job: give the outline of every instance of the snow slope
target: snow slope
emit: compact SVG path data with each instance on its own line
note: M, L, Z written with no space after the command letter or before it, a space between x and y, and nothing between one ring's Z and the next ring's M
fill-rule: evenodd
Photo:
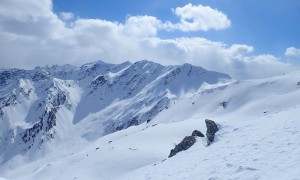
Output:
M56 80L58 89L69 92L72 96L65 101L57 113L54 137L37 148L26 152L16 153L0 165L0 176L9 179L184 179L300 179L300 122L298 117L300 113L300 84L300 72L295 72L267 79L239 81L223 81L230 78L226 75L215 73L199 78L200 72L207 72L200 68L191 77L187 75L192 66L188 65L180 66L180 72L186 72L184 76L177 77L178 67L165 67L158 65L147 67L150 62L144 61L137 68L130 64L110 65L117 70L98 74L90 70L95 64L84 65L78 70L71 68L71 73L64 74L66 81L76 83L70 86L64 85L65 80ZM171 158L167 158L172 148L196 129L205 134L206 129L204 120L208 118L217 122L220 128L216 135L215 142L208 147L205 138L197 138L195 145ZM23 128L30 127L30 121L19 120L10 123ZM30 107L31 100L35 102L39 94L30 97L26 106L20 108L23 112ZM164 108L151 117L147 112L158 112L152 110L155 106ZM90 103L97 106L88 110L78 110L78 107L88 106ZM92 99L104 98L107 104L102 106ZM136 124L130 124L132 116L138 116ZM97 89L89 84L97 80ZM87 97L93 89L93 98ZM120 122L123 128L117 129L118 125ZM166 102L161 107L159 102ZM140 77L135 81L134 75ZM93 72L94 76L87 76ZM127 80L120 80L121 76ZM1 158L8 154L3 153ZM155 75L150 77L148 73ZM167 81L168 87L164 87ZM132 93L127 96L128 91ZM79 115L75 113L80 111Z

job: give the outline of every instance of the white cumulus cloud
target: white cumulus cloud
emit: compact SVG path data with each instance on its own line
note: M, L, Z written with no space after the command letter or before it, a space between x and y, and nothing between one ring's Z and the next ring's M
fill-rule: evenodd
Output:
M294 47L290 47L286 49L285 55L291 57L300 57L300 49L298 49Z
M200 5L195 6L191 4L187 4L186 6L182 7L177 7L174 11L175 14L180 17L180 22L175 24L169 23L169 28L172 29L178 29L184 31L199 31L197 30L207 31L211 29L217 30L221 29L225 29L231 26L231 22L226 15L222 12L216 9L214 9L208 6L204 6Z
M158 30L162 28L162 22L155 17L151 16L129 16L126 20L126 22L124 26L124 32L130 36L145 37L155 36L156 35Z

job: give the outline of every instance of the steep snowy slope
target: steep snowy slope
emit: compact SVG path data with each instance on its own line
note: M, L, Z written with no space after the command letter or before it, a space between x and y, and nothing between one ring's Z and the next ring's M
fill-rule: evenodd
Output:
M98 81L97 89L89 80L75 81L80 88L75 88L79 98L75 98L69 103L73 106L77 103L74 119L81 114L84 118L64 124L67 128L71 123L76 132L64 137L57 132L71 132L62 126L58 125L58 120L64 122L65 118L57 118L56 133L51 140L45 145L40 146L41 149L14 156L0 167L0 176L10 179L175 179L299 179L300 175L299 167L300 163L300 122L298 117L300 113L300 72L296 72L266 79L235 82L221 82L217 80L228 77L222 74L210 73L200 68L193 74L197 77L190 79L188 75L189 69L194 67L189 65L164 67L157 65L160 69L157 78L145 76L147 83L143 84L143 78L134 81L134 75L143 77L139 70L146 68L145 73L149 71L155 75L145 64L152 63L143 61L135 73L127 76L125 72L137 64L130 65L112 66L119 70L111 72L104 71L103 76L94 75L91 77L83 73L72 72L72 76ZM167 158L171 149L185 137L191 134L193 130L198 129L204 134L206 130L204 120L208 118L218 123L220 129L217 133L215 141L208 147L205 138L197 138L196 144L186 151L181 152L171 158ZM83 98L99 106L76 113L78 107L90 106ZM109 105L103 107L88 96L106 99ZM152 116L146 115L154 106L162 107L160 112ZM133 124L125 124L132 121L129 116L138 116L138 125L123 129ZM158 101L169 98L168 106L158 106ZM126 96L131 83L138 91L132 90L133 95ZM129 86L124 87L118 78L122 76ZM59 138L69 140L69 143L57 143ZM176 81L178 67L182 75ZM25 128L30 123L16 123ZM93 64L80 67L89 69L95 65ZM61 147L56 152L49 148ZM110 132L115 132L102 137L102 135ZM68 114L66 109L61 115ZM201 79L203 73L208 75ZM111 100L115 95L119 98ZM139 88L140 83L145 88ZM153 104L148 108L147 103ZM64 103L63 107L69 107ZM36 95L31 98L36 99Z

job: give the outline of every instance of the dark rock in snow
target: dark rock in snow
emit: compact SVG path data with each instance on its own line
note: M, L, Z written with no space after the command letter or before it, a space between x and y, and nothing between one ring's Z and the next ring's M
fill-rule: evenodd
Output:
M204 137L204 136L199 130L195 130L192 132L192 136Z
M178 152L183 151L188 149L196 142L196 138L193 136L186 136L179 144L175 146L175 148L170 151L170 155L168 156L169 158L177 154Z
M220 104L225 110L227 108L228 104L228 102L226 101L222 102Z
M208 143L210 143L214 141L215 134L218 130L218 128L215 122L211 120L207 119L205 121L207 129L206 134L208 141Z

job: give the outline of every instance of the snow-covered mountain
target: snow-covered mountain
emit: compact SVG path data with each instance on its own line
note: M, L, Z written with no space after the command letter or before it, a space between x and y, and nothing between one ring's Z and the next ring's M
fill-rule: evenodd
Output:
M41 147L43 143L51 141L56 142L60 141L64 144L71 136L80 140L92 141L104 135L152 120L158 113L168 108L175 99L188 92L194 92L204 83L214 84L222 80L227 80L231 78L224 74L213 72L187 64L180 66L164 66L148 61L142 61L132 64L128 62L119 65L109 64L100 61L86 64L79 68L73 67L69 65L38 68L34 70L24 70L14 69L1 72L1 100L0 104L1 122L1 146L0 154L4 156L4 162L15 155L35 151Z
M300 122L298 118L300 111L300 72L294 72L271 78L258 80L235 81L225 74L210 71L188 64L173 66L165 66L145 60L134 63L110 64L100 61L76 67L70 65L46 67L38 67L33 70L12 69L0 71L0 176L9 179L256 179L296 179L300 177L300 172L297 168L300 164ZM205 134L205 119L213 119L219 126L215 141L208 147L206 138L198 137L195 145L171 158L167 158L171 149L185 137L189 135L196 129Z

